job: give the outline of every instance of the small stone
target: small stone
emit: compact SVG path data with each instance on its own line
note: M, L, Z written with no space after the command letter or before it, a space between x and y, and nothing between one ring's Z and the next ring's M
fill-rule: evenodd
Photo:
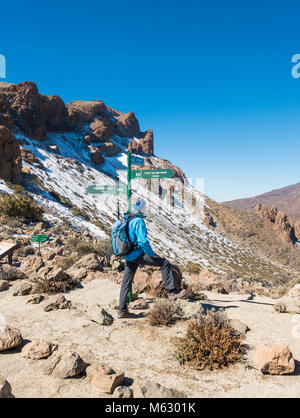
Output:
M136 382L132 387L133 391L133 397L135 398L139 397L140 398L188 398L184 393L179 391L175 389L169 389L155 382L147 381L146 382L137 384Z
M41 303L44 299L44 296L42 295L37 295L39 296L34 296L29 299L28 299L26 303L29 304L37 304Z
M34 340L24 346L21 353L23 357L28 358L33 360L37 360L47 358L56 350L58 346L55 344L40 340Z
M21 333L18 329L8 326L7 325L4 331L4 332L0 334L0 352L16 348L17 347L22 343L23 339Z
M64 352L57 352L52 355L47 361L43 371L44 374L63 379L75 376L80 374L84 372L87 366L80 356L76 353L71 351Z
M121 386L124 380L124 373L116 370L116 371L112 370L109 366L102 364L95 364L87 367L87 374L91 385L102 392L112 394L117 386Z
M270 345L266 345L259 348L254 352L253 357L253 366L263 373L275 375L289 374L294 372L295 368L295 362L292 354L288 346L281 344L274 344Z
M96 304L96 305L89 307L87 311L89 319L101 325L103 325L107 326L112 325L112 324L114 320L112 316L107 311L103 309L100 305Z
M114 391L112 397L115 398L133 398L133 394L132 390L128 387L124 386L118 386Z
M4 291L8 289L9 287L9 281L5 280L0 280L0 291Z
M129 304L129 307L134 310L147 310L149 308L149 304L143 299L137 299Z
M66 298L62 295L61 295L52 299L50 303L49 303L44 307L44 311L48 312L49 311L61 309L71 309L72 305L71 301L66 300Z
M244 336L250 329L246 324L241 321L237 319L230 319L229 321L229 325L234 329L240 334Z
M27 295L31 292L32 288L32 283L24 281L17 285L13 293L13 296L22 296Z
M11 385L8 382L3 376L0 376L0 399L9 398L14 398L14 396L12 393Z

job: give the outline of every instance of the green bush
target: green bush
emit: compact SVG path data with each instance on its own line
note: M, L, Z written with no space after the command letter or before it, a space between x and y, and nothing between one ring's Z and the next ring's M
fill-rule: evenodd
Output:
M19 192L16 194L11 195L5 194L0 194L0 213L6 216L13 218L22 218L30 220L40 220L43 214L43 209L39 207L35 201L30 197L25 194Z

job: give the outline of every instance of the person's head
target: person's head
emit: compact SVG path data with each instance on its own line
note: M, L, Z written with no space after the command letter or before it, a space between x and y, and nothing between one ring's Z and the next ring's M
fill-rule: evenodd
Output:
M146 201L144 199L140 199L142 200L137 201L135 205L133 207L134 211L140 213L145 213L146 207Z

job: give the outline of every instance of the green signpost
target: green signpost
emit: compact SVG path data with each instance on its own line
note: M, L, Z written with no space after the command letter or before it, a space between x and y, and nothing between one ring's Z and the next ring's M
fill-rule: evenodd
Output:
M157 169L155 170L131 170L131 179L138 178L146 179L159 178L169 178L173 177L174 173L173 170L169 169Z
M41 242L46 242L47 240L47 236L45 235L32 235L31 237L31 241L34 242L40 243L39 244L39 250L38 254L39 256L41 255L40 250L40 246Z
M139 166L144 166L145 163L144 158L134 156L133 157L129 151L127 154L127 185L94 185L88 186L87 191L90 194L113 194L111 195L127 194L128 204L128 213L130 216L131 210L131 195L132 197L131 180L134 179L147 179L172 178L174 174L173 170L169 169L140 170L132 170L131 167L132 165ZM131 302L132 294L132 290L129 293L129 302ZM118 219L119 217L119 200L118 202Z

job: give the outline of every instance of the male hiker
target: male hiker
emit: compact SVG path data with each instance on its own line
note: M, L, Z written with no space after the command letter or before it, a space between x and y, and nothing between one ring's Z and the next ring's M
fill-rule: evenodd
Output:
M175 282L169 261L156 255L152 249L147 236L147 231L144 221L145 215L146 203L143 199L134 204L132 218L128 224L128 234L130 242L137 243L135 247L129 254L125 256L126 264L122 286L121 285L119 308L119 318L135 318L136 316L128 311L127 306L127 296L129 292L137 269L139 265L159 266L161 269L162 277L165 285L169 293L169 299L172 300L184 297L187 293L187 291L183 289L179 291L175 291Z

